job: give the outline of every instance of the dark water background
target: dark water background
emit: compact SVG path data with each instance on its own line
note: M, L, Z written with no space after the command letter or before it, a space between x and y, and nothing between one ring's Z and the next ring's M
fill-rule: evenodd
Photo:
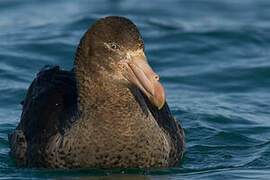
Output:
M0 179L94 179L195 179L270 179L270 121L269 117L270 101L270 1L266 0L163 0L150 1L142 0L127 1L121 0L95 0L91 1L47 0L0 0ZM56 170L22 169L16 167L9 155L7 135L18 124L22 107L19 103L24 97L30 83L40 68L46 64L58 64L65 69L70 69L73 65L74 54L79 40L88 27L97 19L109 15L120 15L130 18L139 28L144 38L146 46L146 54L155 71L161 76L161 80L167 91L167 100L174 114L185 129L187 144L187 148L185 156L179 167L141 171L137 170L100 169L82 170Z

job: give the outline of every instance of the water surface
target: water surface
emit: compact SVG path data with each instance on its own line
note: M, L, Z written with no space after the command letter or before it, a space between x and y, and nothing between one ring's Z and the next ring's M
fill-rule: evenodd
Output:
M270 33L269 14L270 0L249 0L243 1L229 0L225 1L207 0L170 0L166 1L158 0L154 2L141 0L128 1L120 0L67 1L63 0L55 1L27 0L23 1L15 0L1 0L0 6L0 179L98 179L230 179L269 179L270 173L270 123L269 119L270 99ZM24 97L28 87L38 71L46 64L58 64L65 69L72 68L76 47L81 37L90 25L98 19L110 15L120 15L130 18L139 28L145 40L146 52L147 57L154 69L160 76L167 93L167 100L174 114L184 128L186 134L187 144L186 153L183 160L178 167L164 169L138 170L105 169L61 170L19 169L10 157L7 136L18 124L22 107L19 103Z

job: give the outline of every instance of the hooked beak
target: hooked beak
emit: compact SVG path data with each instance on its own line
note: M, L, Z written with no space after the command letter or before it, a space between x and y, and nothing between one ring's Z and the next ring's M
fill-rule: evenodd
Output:
M165 102L166 98L165 91L162 85L158 82L159 78L159 77L152 69L147 62L146 58L144 54L145 53L137 53L139 54L130 55L129 59L121 61L119 63L124 65L126 70L123 74L126 79L137 86L149 99L151 103L157 107L158 109L162 108Z

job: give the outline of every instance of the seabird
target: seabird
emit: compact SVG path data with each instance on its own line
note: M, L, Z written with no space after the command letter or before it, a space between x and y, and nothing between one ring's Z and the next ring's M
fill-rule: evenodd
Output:
M144 51L144 42L136 26L129 20L123 17L110 16L99 20L90 27L81 39L76 52L74 67L71 71L62 70L57 66L45 66L37 75L31 84L24 100L20 122L15 130L9 136L9 142L11 150L11 154L21 167L58 168L70 169L75 168L94 168L102 167L111 168L115 167L128 168L142 168L175 166L183 156L185 145L184 133L179 123L173 116L166 102L165 90L159 81L159 77L152 69L148 63Z

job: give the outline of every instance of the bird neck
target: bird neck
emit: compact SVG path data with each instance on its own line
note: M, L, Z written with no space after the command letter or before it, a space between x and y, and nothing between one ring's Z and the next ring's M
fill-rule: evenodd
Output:
M83 121L91 121L91 123L100 124L107 123L111 123L123 120L128 119L132 120L133 116L132 114L140 114L142 117L146 115L147 117L146 105L144 101L142 95L140 98L140 93L138 93L138 89L135 87L125 87L127 86L117 84L108 79L106 75L102 76L95 75L87 76L82 73L76 73L77 78L78 94L78 108L80 116ZM89 125L89 122L85 123Z

